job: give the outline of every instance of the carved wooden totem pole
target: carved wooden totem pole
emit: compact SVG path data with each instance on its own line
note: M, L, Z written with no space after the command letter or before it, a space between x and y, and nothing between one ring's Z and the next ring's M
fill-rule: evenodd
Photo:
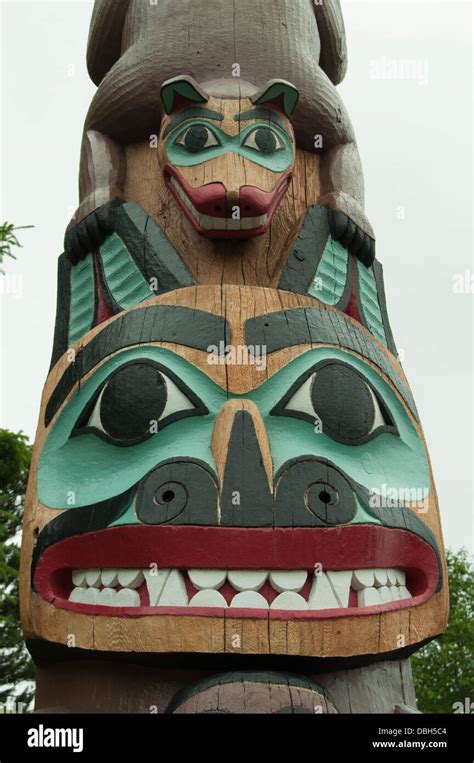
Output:
M375 256L374 232L364 212L362 171L351 122L336 89L346 70L345 34L339 2L224 0L95 0L87 63L98 89L86 118L80 174L80 207L68 229L59 267L57 319L52 364L43 395L25 514L21 583L23 629L38 668L37 709L88 712L230 713L243 712L395 712L396 705L415 708L408 654L445 629L448 597L440 519L428 453L413 396L397 357L386 308L382 268Z

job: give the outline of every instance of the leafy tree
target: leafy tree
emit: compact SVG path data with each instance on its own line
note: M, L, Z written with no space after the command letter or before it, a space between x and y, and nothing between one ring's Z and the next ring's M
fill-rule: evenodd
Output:
M17 231L34 227L32 226L22 226L16 227L14 224L5 222L6 223L0 224L0 265L1 266L3 264L5 257L10 257L16 260L16 257L12 250L15 247L21 248L21 245L16 235ZM0 266L0 269L0 273L4 273Z
M19 567L21 532L24 499L32 450L25 435L21 432L16 434L0 428L0 702L5 704L9 698L15 697L17 702L30 703L34 692L34 667L24 644L20 625L19 606Z
M460 707L465 705L466 700L474 701L474 575L465 548L457 552L448 549L447 558L450 592L450 614L448 627L445 633L422 648L411 658L419 711L426 713L446 713L461 712Z

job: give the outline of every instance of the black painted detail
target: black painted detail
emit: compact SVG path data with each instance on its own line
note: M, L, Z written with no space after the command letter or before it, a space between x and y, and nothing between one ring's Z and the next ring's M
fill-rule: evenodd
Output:
M398 351L394 339L388 315L385 290L383 272L383 267L379 261L375 260L373 264L373 271L376 283L377 289L378 302L382 317L385 335L388 349L396 356L398 355Z
M159 295L176 289L194 285L195 281L164 233L149 215L142 208L138 203L125 203L118 212L116 220L116 232L122 240L147 283L152 284L151 278L156 281L158 287L149 294Z
M50 370L68 349L69 330L70 322L71 290L71 264L64 253L59 257L58 266L57 293L56 318L52 355L50 366Z
M221 522L222 526L245 527L273 527L273 499L264 465L263 458L251 414L244 410L236 412L229 441L221 495Z
M74 227L66 232L64 243L66 257L68 258L72 265L75 265L83 259L86 255L91 253L98 249L109 235L115 231L117 214L123 203L122 199L116 198L96 209Z
M348 445L359 445L367 442L384 432L399 435L392 416L378 393L364 376L350 365L339 361L326 360L317 364L298 378L284 397L272 410L269 415L290 417L307 421L314 426L318 426L325 435L338 442ZM299 402L301 408L297 408L298 403L292 403L293 397L303 386L312 377L311 385L306 398Z
M225 347L230 340L231 331L227 321L223 317L186 307L162 305L153 305L148 307L138 308L119 316L112 322L107 324L76 356L75 362L70 364L52 393L45 410L45 423L47 427L75 384L101 361L113 353L128 347L155 342L170 342L207 352L210 346Z
M330 235L329 214L327 209L318 205L312 205L308 209L302 226L298 234L294 247L289 256L278 286L279 289L301 294L307 294L320 262Z
M188 458L175 458L162 463L148 474L139 484L136 502L137 517L144 523L154 525L167 524L194 525L209 525L214 526L218 524L218 491L217 482L213 473L205 462Z
M333 238L338 241L353 255L363 263L366 267L370 267L374 263L376 249L375 240L362 231L346 214L339 210L328 210L330 230Z
M151 360L129 362L118 369L102 384L84 410L74 428L71 438L91 433L114 445L128 447L142 442L154 436L168 425L186 417L208 414L208 410L201 401L177 376L164 366ZM190 406L181 410L176 410L163 417L169 398L169 388L171 384L175 385L189 402Z
M32 555L31 572L32 585L37 564L40 558L49 547L61 541L74 536L102 530L118 519L124 514L137 488L133 487L123 494L89 506L68 509L47 524L40 532Z
M322 310L318 308L295 308L284 311L263 315L247 320L245 324L245 341L248 346L265 346L268 355L281 349L301 344L329 344L354 351L377 366L393 383L402 396L414 417L418 418L415 402L407 385L386 356L366 334L364 330L337 310Z
M346 476L339 470L324 460L304 457L284 465L279 471L275 481L276 488L275 509L275 525L281 527L323 527L346 524L353 520L358 510L352 486Z

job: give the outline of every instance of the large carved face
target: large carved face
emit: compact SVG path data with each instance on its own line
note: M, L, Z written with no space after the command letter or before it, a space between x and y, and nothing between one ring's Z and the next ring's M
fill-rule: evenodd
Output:
M163 86L162 95L167 114L161 127L159 151L159 158L166 185L186 217L200 234L209 238L247 238L261 235L269 229L275 213L291 182L296 155L294 132L289 118L298 100L298 94L290 84L280 82L271 84L254 99L226 99L210 98L188 78L178 78Z
M51 371L44 393L27 504L22 564L31 566L31 580L22 589L24 627L28 638L64 644L72 632L77 647L106 651L162 653L183 652L290 654L321 657L377 655L413 646L440 632L445 624L447 599L437 501L427 453L415 406L401 367L391 354L356 321L312 298L268 289L200 286L183 289L153 299L115 317L89 332L77 346L74 364L66 353Z

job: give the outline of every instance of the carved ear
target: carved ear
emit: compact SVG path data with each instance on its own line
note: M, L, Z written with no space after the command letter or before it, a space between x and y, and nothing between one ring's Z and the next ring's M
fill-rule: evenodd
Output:
M251 99L254 104L259 105L266 105L274 108L284 113L290 119L291 119L299 99L299 92L292 84L283 80L274 79L270 81L258 92Z
M344 80L347 67L347 47L345 30L341 7L340 0L324 0L324 2L313 4L321 45L320 66L335 86Z
M161 98L166 114L169 114L184 107L198 103L205 103L209 100L209 96L197 83L192 77L183 75L164 82L161 89Z

